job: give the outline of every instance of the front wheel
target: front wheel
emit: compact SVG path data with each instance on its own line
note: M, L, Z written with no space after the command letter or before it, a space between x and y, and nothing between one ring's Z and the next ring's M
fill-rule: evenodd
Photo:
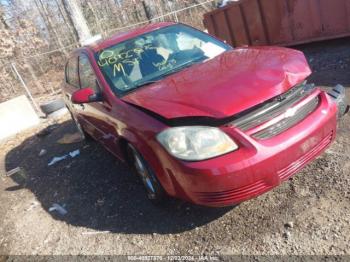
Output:
M141 180L146 190L147 196L149 200L156 204L164 203L166 198L165 192L160 183L151 169L149 165L139 152L131 145L129 143L128 148L128 156L132 167Z

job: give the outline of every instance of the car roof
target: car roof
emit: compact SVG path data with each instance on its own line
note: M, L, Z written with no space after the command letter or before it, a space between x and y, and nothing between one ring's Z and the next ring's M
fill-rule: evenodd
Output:
M140 27L137 28L126 32L118 33L106 39L92 44L88 46L87 47L91 49L95 52L97 52L111 46L133 38L146 33L168 26L177 24L178 23L170 22L159 22L157 23L152 23L146 26Z

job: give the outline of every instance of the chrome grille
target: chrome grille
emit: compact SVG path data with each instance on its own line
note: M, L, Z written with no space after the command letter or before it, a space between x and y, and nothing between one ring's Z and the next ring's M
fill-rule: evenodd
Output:
M243 131L246 131L255 127L274 118L279 115L283 113L289 108L306 97L314 87L311 85L302 84L293 88L285 93L266 102L262 105L258 106L249 112L245 112L241 113L239 117L235 120L230 123Z
M253 137L261 140L270 138L282 133L283 132L302 121L304 119L311 113L316 109L319 103L319 97L315 97L315 98L311 100L297 111L293 116L287 117L269 127L258 132L254 134L253 133Z

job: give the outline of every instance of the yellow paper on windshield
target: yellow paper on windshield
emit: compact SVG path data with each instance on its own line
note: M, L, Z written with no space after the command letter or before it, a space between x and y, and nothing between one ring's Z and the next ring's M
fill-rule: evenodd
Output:
M207 43L205 43L201 48L205 55L206 56L210 58L213 58L221 54L225 51L225 49L219 46L209 42Z

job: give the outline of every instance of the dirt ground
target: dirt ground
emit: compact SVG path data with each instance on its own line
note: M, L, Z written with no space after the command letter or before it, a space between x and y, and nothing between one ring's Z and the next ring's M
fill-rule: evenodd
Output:
M68 117L61 120L56 129L44 137L35 136L37 129L24 133L0 145L0 199L0 254L39 254L50 255L54 254L115 255L125 254L134 255L226 255L239 254L258 255L285 254L308 255L316 254L323 255L350 254L350 114L340 122L337 141L321 156L288 181L272 191L235 208L210 209L196 206L173 199L165 208L154 207L145 197L141 184L136 183L129 170L100 146L95 143L79 143L63 145L56 142L66 134L75 133L75 128ZM350 39L343 39L295 47L305 52L314 71L309 81L327 87L340 83L346 86L349 99L350 97ZM24 186L21 177L4 177L5 171L19 166L25 170L27 181ZM80 156L67 159L48 167L48 162L55 156L60 156L80 148ZM48 210L56 203L64 207L68 213L64 215ZM46 154L39 156L41 149L47 150ZM42 128L50 123L44 121Z

